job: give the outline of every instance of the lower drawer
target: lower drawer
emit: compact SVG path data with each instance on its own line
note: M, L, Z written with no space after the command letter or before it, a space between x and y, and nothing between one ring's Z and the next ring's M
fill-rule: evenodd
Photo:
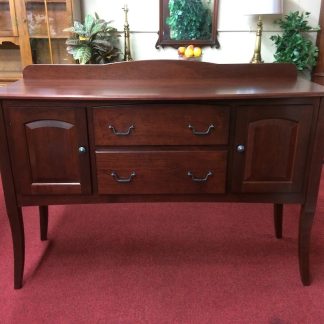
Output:
M223 151L96 151L96 157L98 192L100 194L169 194L208 193L225 193L227 151Z

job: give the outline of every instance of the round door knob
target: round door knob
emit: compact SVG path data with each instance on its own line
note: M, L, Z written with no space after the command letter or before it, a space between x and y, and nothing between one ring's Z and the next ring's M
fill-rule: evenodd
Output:
M241 144L239 145L238 145L236 149L237 149L237 152L241 153L245 151L245 146Z
M80 146L78 149L79 153L86 153L87 150L86 149L84 146Z

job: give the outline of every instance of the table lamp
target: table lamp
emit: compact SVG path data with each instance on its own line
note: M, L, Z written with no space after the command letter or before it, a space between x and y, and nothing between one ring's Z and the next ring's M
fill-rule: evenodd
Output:
M244 4L245 8L244 10L246 15L257 15L259 16L257 25L256 38L254 53L250 63L262 63L261 52L261 42L263 26L262 20L261 16L271 14L282 14L283 10L283 0L247 0Z

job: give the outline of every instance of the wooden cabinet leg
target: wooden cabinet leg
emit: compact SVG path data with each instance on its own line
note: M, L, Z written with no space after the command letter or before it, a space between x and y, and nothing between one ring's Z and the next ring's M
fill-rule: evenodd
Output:
M274 220L275 234L277 239L281 239L282 237L282 232L283 214L283 204L274 204Z
M25 257L25 244L24 227L21 207L19 207L17 202L15 188L13 181L11 165L8 146L7 137L5 130L7 125L4 120L3 110L0 104L0 151L1 161L0 165L1 169L1 174L4 196L6 204L6 209L11 229L14 254L14 288L18 289L22 287L24 267Z
M14 289L18 289L22 288L23 274L24 270L25 254L25 245L24 226L23 222L22 211L20 207L13 209L7 209L7 212L10 224L12 235L13 246L14 254Z
M48 206L39 206L40 225L40 236L42 241L43 241L47 240L48 224Z
M302 282L305 286L310 285L311 281L309 266L309 253L310 247L311 231L315 212L306 212L304 206L302 206L300 215L299 230L299 244L298 248L299 256L299 262L300 274Z

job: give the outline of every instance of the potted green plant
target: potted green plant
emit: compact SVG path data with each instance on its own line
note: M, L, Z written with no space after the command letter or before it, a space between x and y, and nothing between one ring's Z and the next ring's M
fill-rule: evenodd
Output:
M282 35L274 35L269 38L275 43L276 51L274 55L275 62L282 62L293 63L299 71L310 70L316 65L318 54L318 48L308 36L308 32L319 30L319 27L311 27L308 22L310 12L302 13L297 12L292 12L277 20L274 23L279 25L283 32Z
M169 0L169 17L167 17L166 22L170 29L170 38L177 40L194 40L199 39L201 40L210 39L212 30L212 14L209 8L210 2L208 0L206 5L200 0L195 0L191 1L185 0Z
M87 15L83 24L77 21L74 22L74 26L64 30L72 33L71 37L67 39L66 44L68 53L73 55L73 58L81 64L85 64L89 63L94 64L103 64L117 61L120 53L118 46L117 48L119 34L116 29L110 26L111 21L107 22L95 14L95 18L91 15Z

